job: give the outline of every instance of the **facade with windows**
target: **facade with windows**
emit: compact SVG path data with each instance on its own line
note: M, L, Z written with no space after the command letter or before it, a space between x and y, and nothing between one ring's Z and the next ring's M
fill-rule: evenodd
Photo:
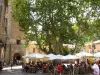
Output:
M93 43L85 45L86 50L85 48L86 52L90 53L94 53L92 54L99 52L100 52L100 40L96 40L98 41L94 41Z
M96 40L98 41L94 41L93 44L94 46L93 47L95 51L96 52L100 52L100 40Z

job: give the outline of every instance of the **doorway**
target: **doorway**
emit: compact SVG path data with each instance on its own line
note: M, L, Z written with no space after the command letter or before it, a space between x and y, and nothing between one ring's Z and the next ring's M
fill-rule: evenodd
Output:
M13 63L17 65L19 64L19 61L21 61L21 55L19 53L15 53L13 57Z

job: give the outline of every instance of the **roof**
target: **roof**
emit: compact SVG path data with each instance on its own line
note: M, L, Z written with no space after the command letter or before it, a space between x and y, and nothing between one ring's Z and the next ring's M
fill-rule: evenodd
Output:
M95 43L93 44L100 43L100 40L95 41L92 43Z

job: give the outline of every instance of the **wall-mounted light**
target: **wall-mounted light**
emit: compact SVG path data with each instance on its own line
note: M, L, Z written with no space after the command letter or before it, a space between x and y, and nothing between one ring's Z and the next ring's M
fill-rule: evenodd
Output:
M4 47L4 43L1 39L0 42L0 47Z

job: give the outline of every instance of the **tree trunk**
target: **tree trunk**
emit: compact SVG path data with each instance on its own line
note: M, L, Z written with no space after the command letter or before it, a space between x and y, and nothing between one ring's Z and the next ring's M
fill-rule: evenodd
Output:
M63 45L60 41L58 45L59 49L59 54L63 54Z
M53 49L56 54L63 54L63 44L60 39L57 43L57 41L55 37L54 36L53 43Z

